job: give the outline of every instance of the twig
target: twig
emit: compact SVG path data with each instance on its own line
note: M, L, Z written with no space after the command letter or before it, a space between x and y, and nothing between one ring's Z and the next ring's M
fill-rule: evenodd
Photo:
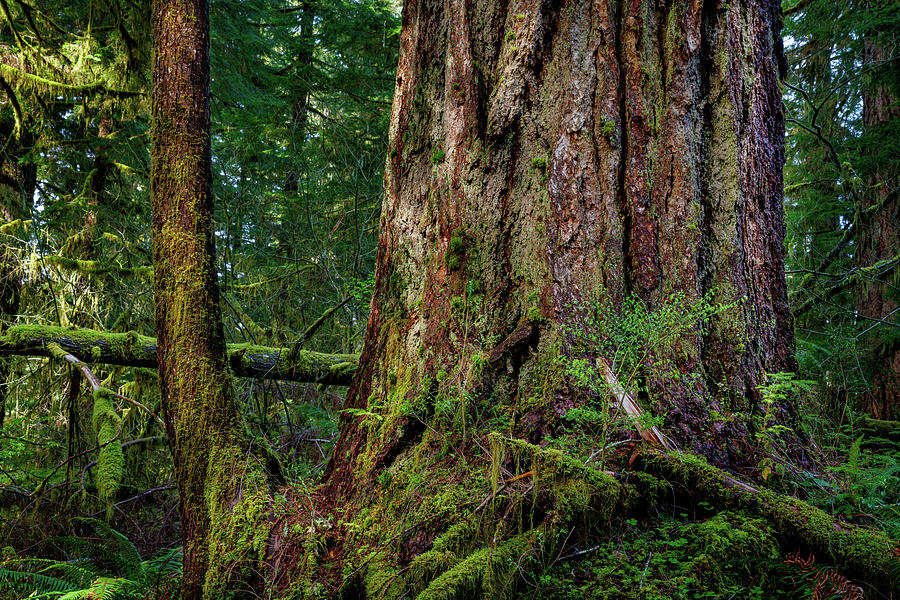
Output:
M651 551L646 562L644 570L641 576L641 577L639 585L639 590L642 589L643 583L643 581L647 572L648 571L650 562L652 558L653 552Z
M165 485L146 490L137 494L137 495L115 503L113 506L117 507L123 504L128 503L154 493L164 491L168 491L177 489L177 485ZM107 511L103 510L90 515L92 518L105 513Z
M590 548L571 553L562 557L557 560L557 562L561 562L580 556L587 554L601 548L602 545L597 545Z

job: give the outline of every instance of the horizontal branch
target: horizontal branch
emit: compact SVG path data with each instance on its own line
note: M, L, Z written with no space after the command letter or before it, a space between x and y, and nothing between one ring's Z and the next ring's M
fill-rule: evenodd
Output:
M0 336L0 356L18 355L27 356L51 356L50 344L56 344L65 351L91 363L153 368L157 367L157 347L155 338L140 335L135 332L115 333L84 329L31 325L24 325L9 328L4 336ZM334 385L349 385L358 363L358 354L328 354L299 349L277 348L247 344L228 344L229 362L234 374L241 377L319 383Z
M872 265L865 267L856 267L846 273L842 279L823 290L822 297L832 297L849 287L865 280L877 280L877 277L889 274L900 262L900 255L888 259L882 260ZM795 319L806 313L820 298L816 294L791 308Z

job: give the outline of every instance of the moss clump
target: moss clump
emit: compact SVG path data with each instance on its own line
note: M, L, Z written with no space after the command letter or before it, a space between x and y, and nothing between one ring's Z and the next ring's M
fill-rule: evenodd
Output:
M10 235L16 233L20 229L26 230L32 224L31 220L24 221L20 219L17 219L0 225L0 234L6 234Z
M452 272L460 269L466 257L467 249L467 244L465 232L462 228L456 228L453 231L445 257L445 261L448 271Z
M493 546L483 548L475 552L433 580L417 598L421 600L444 600L481 597L490 598L511 598L517 574L517 561L533 546L537 532L529 531Z
M725 512L700 520L690 520L685 512L675 518L664 511L662 515L616 521L614 529L581 541L575 546L583 550L565 551L571 560L555 561L554 540L545 538L543 545L521 561L519 567L533 597L554 600L571 599L573 590L578 590L579 597L608 600L685 600L699 598L772 598L775 583L770 573L779 562L780 550L772 532L763 520L732 512Z
M431 161L433 165L437 165L443 162L445 157L445 152L440 146L433 148L431 156Z
M827 556L836 564L887 590L896 587L891 574L900 572L900 558L894 556L899 544L881 532L864 529L842 523L821 510L799 500L764 489L757 490L734 479L722 470L710 465L701 457L681 453L671 456L653 452L645 454L643 458L650 470L655 470L670 478L674 477L718 506L742 508L764 519L779 538L791 543L801 540L803 545L817 554Z
M230 590L251 588L266 568L265 561L273 514L279 511L273 504L264 467L252 454L248 455L240 445L212 448L204 465L208 474L204 500L210 524L208 546L209 566L204 587L204 598L224 598Z
M545 488L553 497L553 510L549 516L551 521L562 522L579 521L599 525L617 510L630 506L634 499L633 490L607 474L590 467L558 450L543 448L519 439L510 439L496 433L489 435L492 459L492 481L496 483L499 479L499 467L511 457L522 468L531 471L535 488Z
M615 122L609 119L605 119L603 123L601 130L601 135L607 139L607 140L611 140L615 134L616 128Z

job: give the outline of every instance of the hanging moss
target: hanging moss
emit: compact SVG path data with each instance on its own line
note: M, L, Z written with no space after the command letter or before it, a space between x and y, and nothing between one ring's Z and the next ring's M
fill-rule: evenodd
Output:
M124 276L134 275L146 279L153 277L153 268L148 266L136 267L124 267L113 264L107 264L94 260L82 260L74 259L62 256L51 255L42 257L43 261L64 270L74 272L86 276L91 275L112 274Z
M122 481L124 469L124 458L120 437L122 423L121 418L115 410L113 403L114 393L110 389L100 387L93 391L93 407L92 422L97 441L100 448L97 458L97 467L95 472L97 489L101 499L107 503L107 518L111 514L113 501Z
M0 234L10 235L16 233L20 229L28 230L26 229L31 226L32 222L31 220L25 220L17 219L12 221L4 223L0 226Z
M487 547L477 551L455 566L438 577L418 596L418 600L461 600L480 597L494 599L511 598L517 574L516 564L518 559L527 552L535 542L536 532L530 531L500 543L495 547Z
M575 519L586 521L588 517L596 525L607 519L616 511L630 506L636 497L632 488L609 475L590 467L558 450L543 448L518 439L510 439L496 433L490 433L492 459L492 480L496 482L499 478L499 466L511 455L520 468L530 470L535 487L547 490L554 497L554 518L562 523Z

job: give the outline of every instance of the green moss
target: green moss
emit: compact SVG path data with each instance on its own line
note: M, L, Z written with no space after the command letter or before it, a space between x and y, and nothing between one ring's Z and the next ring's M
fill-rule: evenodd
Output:
M601 131L601 135L608 140L612 140L616 132L616 126L615 122L609 119L605 119L602 126Z
M499 468L506 460L509 452L521 468L530 470L535 487L549 491L554 496L554 520L565 522L576 520L598 525L611 516L615 510L629 506L634 500L633 490L605 473L586 466L581 462L557 450L540 447L519 439L512 439L493 432L489 436L491 446L492 482L499 480Z
M124 472L124 456L121 443L121 435L122 421L113 405L114 394L110 389L100 387L93 392L93 401L92 422L99 450L97 457L96 482L99 496L107 505L107 517L111 516L113 500L121 485Z
M445 600L482 597L494 599L511 598L517 575L517 561L534 545L535 533L530 531L516 536L493 546L482 548L469 556L433 580L421 594L417 596L418 600Z
M649 452L644 459L652 468L675 477L719 506L740 507L764 519L780 538L792 544L801 539L802 544L817 554L829 556L834 563L889 590L893 573L900 570L900 560L892 555L897 543L881 532L868 530L842 523L823 511L795 498L781 495L766 489L750 490L719 469L708 464L703 458L681 452L671 457Z
M452 272L460 269L467 253L467 244L465 231L459 227L454 229L450 240L447 252L445 255L445 261L448 271Z
M204 598L224 598L229 590L245 589L265 571L265 560L273 513L277 516L279 506L273 504L263 466L239 445L211 448L206 461L199 461L198 467L206 470L207 477L203 499L210 521L208 552L210 563L204 587Z
M31 226L32 222L31 220L24 221L20 219L17 219L12 221L0 224L0 234L14 234L20 229L27 230L27 228Z
M437 165L443 162L445 157L445 152L440 146L433 148L431 156L431 160L432 164Z

